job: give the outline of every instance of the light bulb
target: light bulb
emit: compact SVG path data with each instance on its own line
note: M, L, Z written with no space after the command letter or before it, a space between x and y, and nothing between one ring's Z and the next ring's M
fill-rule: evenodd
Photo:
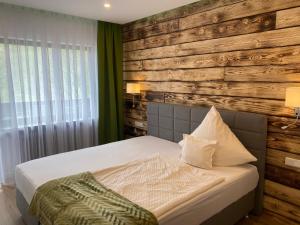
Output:
M104 3L104 7L106 8L110 8L111 7L110 3L106 3L108 2Z

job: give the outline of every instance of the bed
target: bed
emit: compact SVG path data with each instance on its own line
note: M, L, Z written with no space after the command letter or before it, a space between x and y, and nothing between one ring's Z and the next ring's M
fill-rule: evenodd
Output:
M176 143L181 140L183 133L189 133L201 123L209 109L205 107L194 107L156 103L149 103L147 110L148 122L148 136L135 138L100 146L65 153L27 162L18 166L16 170L17 205L27 225L38 225L38 220L27 213L28 206L37 187L50 180L87 171L96 171L148 157L158 152L161 157L175 160L179 159L181 147ZM231 167L215 167L210 173L224 177L225 181L177 206L160 215L157 219L161 225L179 224L230 225L235 223L251 211L257 214L261 213L262 207L266 142L267 122L266 116L250 113L220 110L223 119L241 141L258 160L255 164Z

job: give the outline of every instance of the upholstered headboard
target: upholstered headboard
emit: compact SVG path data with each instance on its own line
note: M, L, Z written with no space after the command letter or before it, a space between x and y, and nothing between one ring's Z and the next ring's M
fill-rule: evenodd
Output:
M267 128L267 117L263 115L252 113L234 111L224 110L218 110L220 113L224 121L231 129L243 144L258 160L255 164L257 167L260 177L256 193L255 212L258 213L262 212L265 163ZM191 133L203 120L209 110L209 107L194 107L178 105L174 105L161 103L148 103L147 111L148 129L148 135L154 136L171 141L176 142L181 141L183 133Z

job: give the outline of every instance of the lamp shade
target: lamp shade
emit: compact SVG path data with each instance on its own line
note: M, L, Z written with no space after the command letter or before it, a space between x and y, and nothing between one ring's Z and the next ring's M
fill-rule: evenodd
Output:
M286 88L286 93L285 106L292 107L300 107L300 87L288 87L290 88Z
M140 84L138 83L127 83L126 86L126 92L130 94L136 94L140 93Z

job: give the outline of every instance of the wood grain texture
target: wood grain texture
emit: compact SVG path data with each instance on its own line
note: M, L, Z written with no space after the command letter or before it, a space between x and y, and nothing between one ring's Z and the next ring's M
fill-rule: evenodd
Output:
M206 68L202 69L197 69L177 70L173 70L153 71L149 71L129 72L124 72L124 80L129 81L202 81L223 80L224 78L224 68Z
M263 66L240 67L225 67L225 72L224 77L225 81L230 81L251 82L249 81L256 82L270 82L268 83L277 82L300 82L300 64L296 65L278 66L271 65Z
M218 53L180 57L158 59L148 60L143 60L143 68L146 70L156 70L192 68L218 67L231 66L242 66L265 65L277 65L298 64L300 61L300 46L295 46L291 47L287 47L273 48L252 50L238 51Z
M264 114L270 115L283 116L290 116L294 114L293 110L288 108L284 107L284 102L277 100L268 100L257 98L228 97L220 96L210 96L190 94L166 93L165 96L165 102L172 104L196 105L200 105L209 106L214 105L218 108L224 109L241 111L245 111Z
M277 13L276 28L280 28L296 26L300 25L300 7L296 7L298 8L295 8L279 11Z
M250 215L248 219L244 219L240 221L237 225L298 225L300 224L296 222L273 212L268 210L264 210L263 214L259 216Z
M300 173L295 171L278 167L268 164L266 166L266 178L277 183L283 184L283 185L291 187L291 188L300 189Z
M299 154L295 154L279 150L269 148L267 151L267 156L266 160L268 164L279 167L291 170L298 172L300 172L300 169L298 168L285 165L285 158L287 157L300 160L300 156Z
M139 110L132 108L134 109L125 109L125 114L127 118L137 119L138 120L145 121L147 119L146 112L144 111Z
M125 32L129 30L132 30L149 26L162 22L179 18L189 15L209 10L219 7L245 1L246 0L201 0L203 1L199 1L174 9L151 16L135 21L128 23L123 26L123 32Z
M125 120L125 126L127 126L137 128L141 130L145 130L146 132L147 128L147 122L143 120L140 120L132 118L127 117Z
M165 93L161 92L153 92L149 91L145 92L146 91L141 91L140 98L138 99L135 98L135 103L136 101L137 105L146 105L148 101L155 102L164 102L164 99ZM130 94L125 94L125 100L132 103L132 95ZM131 107L130 109L132 109ZM125 90L124 91L125 93Z
M300 122L299 122L295 124L295 118L278 117L274 116L269 116L268 119L268 131L271 132L285 134L293 136L298 137L300 136ZM284 130L280 128L287 125L290 124L292 125L287 129Z
M279 133L271 133L271 131L268 135L267 146L270 148L286 151L291 153L300 154L300 138L297 136L288 135Z
M300 83L275 83L277 84L269 83L264 83L262 82L258 83L222 82L218 82L214 81L206 82L171 82L139 82L141 86L141 90L146 91L172 92L175 88L177 93L187 93L207 95L215 95L228 96L251 97L259 98L278 99L285 100L285 91L286 87L300 87Z
M269 210L277 213L280 215L284 216L293 220L299 223L300 223L300 207L297 206L278 199L276 198L271 197L267 195L265 195L264 202L264 207Z
M207 24L211 24L234 19L264 13L297 6L300 6L300 2L296 0L263 0L265 1L257 0L247 0L249 1L242 2L227 6L217 8L209 11L188 16L179 20L180 29L186 29Z
M144 136L148 133L145 130L137 128L130 126L125 126L124 131L125 129L126 135L129 135L129 138L141 136Z
M124 26L124 34L126 38L123 43L124 55L124 85L128 82L137 82L141 84L142 91L140 101L136 104L136 108L131 110L132 101L130 97L125 94L125 116L127 120L125 132L131 137L146 134L147 120L146 111L148 102L161 102L175 104L214 106L221 109L225 109L265 114L268 118L268 124L266 176L266 196L265 207L268 213L262 217L251 220L244 220L242 224L300 224L298 219L300 179L299 168L286 166L284 162L286 157L300 159L300 122L284 130L280 128L294 122L294 110L284 105L286 87L296 86L300 88L300 26L299 17L300 0L254 0L228 1L204 0L189 6L176 9L134 22ZM167 24L177 23L172 31Z
M123 50L124 52L129 51L137 50L139 49L143 49L144 47L145 39L138 39L140 40L130 41L132 42L127 42L123 43Z
M134 108L133 105L132 99L126 99L125 97L124 101L125 109L128 108L128 109L133 108L137 109L138 110L146 111L147 106L147 102L139 101L135 101Z
M124 61L161 58L181 56L186 56L190 55L211 53L218 52L222 52L240 50L276 47L280 46L299 45L300 41L299 34L300 36L300 27L292 28L283 29L261 33L257 33L253 34L243 35L232 37L222 38L210 40L187 43L176 45L160 47L134 51L124 53Z
M140 39L151 36L167 33L174 32L178 30L179 28L179 21L177 20L170 20L172 21L167 21L162 23L154 24L154 25L143 28L139 28L135 30L128 31L123 33L123 38L125 41L129 41L133 40Z
M300 206L300 190L298 189L291 188L287 186L268 180L266 180L265 183L265 193L270 196L274 197L287 202Z
M145 49L169 45L173 45L183 43L192 42L210 39L214 39L218 38L252 33L266 31L270 30L275 29L275 13L268 13L270 14L258 15L244 18L241 20L239 19L216 24L193 28L194 29L189 29L157 36L144 39L143 47L134 45L133 47L136 48L137 47ZM133 48L127 41L124 45L124 51L129 51L128 47Z
M123 65L123 70L126 71L137 71L142 70L143 66L141 61L132 61L130 62L124 62Z

